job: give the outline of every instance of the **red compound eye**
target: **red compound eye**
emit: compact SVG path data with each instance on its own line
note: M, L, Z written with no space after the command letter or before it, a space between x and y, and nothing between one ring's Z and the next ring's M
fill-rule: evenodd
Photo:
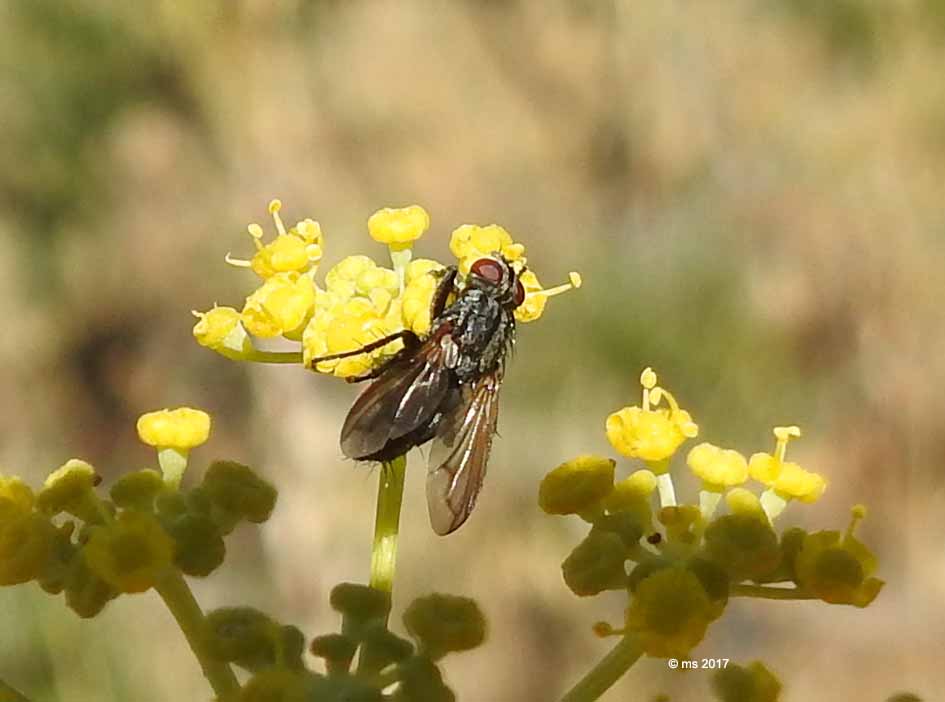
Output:
M499 284L503 281L504 275L504 270L500 263L493 259L487 258L482 258L474 262L470 269L472 273L494 284Z
M516 285L515 292L513 297L513 301L516 307L520 306L524 303L526 296L526 292L521 282L516 280Z

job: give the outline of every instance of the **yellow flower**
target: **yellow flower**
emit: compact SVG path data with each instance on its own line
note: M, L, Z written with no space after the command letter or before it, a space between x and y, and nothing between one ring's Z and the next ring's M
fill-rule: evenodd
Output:
M199 344L230 358L237 359L246 357L252 350L252 345L245 330L242 325L240 312L231 307L214 307L206 312L192 312L199 319L193 329L193 335Z
M129 593L143 592L152 587L156 580L171 564L174 551L174 543L151 514L133 511L126 511L121 513L112 525L96 527L84 549L88 567L107 583L122 592Z
M510 234L503 228L494 224L483 227L469 224L461 226L452 232L450 244L450 251L458 258L460 275L466 276L473 262L481 258L494 256L500 254L511 263L519 262L519 267L523 267L526 261L524 256L525 250L524 246L514 242Z
M30 511L21 511L22 504L18 504L17 509L0 510L0 586L13 585L28 582L41 576L52 551L56 534L55 528L46 516Z
M665 473L668 469L667 461L685 440L697 436L698 428L687 411L681 410L672 395L656 385L656 378L651 369L646 369L641 377L641 383L644 387L642 407L625 407L609 416L606 422L606 431L608 439L617 451L626 456L645 460L656 474ZM651 405L658 405L665 396L669 407L662 409L652 409Z
M314 311L316 292L315 285L310 277L294 272L276 273L266 280L263 285L247 298L242 313L242 321L246 329L255 336L267 338L283 335L291 339L298 339Z
M704 489L716 492L722 492L727 488L733 487L744 483L748 477L748 466L745 458L738 451L723 449L706 442L702 443L691 449L687 457L687 463L695 475L703 481Z
M800 436L799 427L775 427L776 447L774 454L757 453L752 456L749 462L749 470L751 477L769 487L773 494L782 500L795 499L805 502L814 502L821 497L826 487L826 481L821 475L804 470L799 464L784 461L789 440Z
M278 233L276 238L268 244L262 244L263 230L257 223L249 225L248 230L256 245L257 251L250 261L234 259L227 255L226 262L239 267L249 267L262 279L268 279L277 274L290 272L303 273L308 271L320 261L323 254L322 250L323 238L319 223L309 219L302 220L287 232L279 214L282 204L279 200L272 200L269 205L269 211L273 218Z
M394 297L400 289L395 271L380 267L366 256L352 256L341 261L326 276L327 290L317 292L316 311L302 335L303 363L309 368L314 358L356 350L379 339L397 332L403 328L400 299ZM372 352L318 363L316 371L341 377L352 377L366 373L402 347L402 342L398 340Z
M184 452L202 444L208 439L211 426L210 416L206 412L186 407L172 410L165 409L144 414L137 421L138 436L143 443L158 448L171 448Z
M407 248L425 232L430 227L430 219L428 213L417 204L402 208L383 208L374 213L368 220L368 227L370 235L375 241L386 244L395 249Z
M431 309L433 297L441 280L441 276L436 274L443 272L444 268L441 263L428 259L416 259L407 266L405 277L405 288L401 298L401 310L404 327L422 337L429 332L431 325Z

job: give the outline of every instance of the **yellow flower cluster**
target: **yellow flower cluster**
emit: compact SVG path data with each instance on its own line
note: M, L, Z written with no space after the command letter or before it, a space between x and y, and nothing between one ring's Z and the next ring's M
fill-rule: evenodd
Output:
M584 455L562 464L544 476L539 492L539 505L548 514L576 514L591 525L589 534L562 563L563 580L577 596L591 596L607 590L629 590L631 598L621 630L600 622L594 628L602 636L621 634L633 637L647 655L684 657L702 639L709 624L721 615L731 594L780 599L821 599L828 603L868 606L884 584L873 576L877 559L852 533L865 511L858 507L845 534L833 531L810 534L799 529L789 529L779 536L773 524L790 499L813 503L825 492L825 478L786 460L786 444L801 433L797 427L775 427L776 448L772 454L756 453L748 460L739 452L704 442L690 449L685 462L701 483L699 504L677 504L669 463L684 442L698 435L698 426L671 394L657 384L657 375L648 367L639 377L643 392L641 406L625 407L610 415L606 422L607 437L616 450L647 465L622 479L615 479L615 462L607 457ZM743 486L751 477L767 488L759 495ZM712 517L723 496L729 514ZM794 581L796 588L766 587L762 584ZM659 493L660 509L653 510L652 493Z
M248 228L258 251L249 261L227 257L229 264L254 270L263 283L247 297L242 309L215 306L206 312L194 312L199 319L192 332L198 343L234 360L300 363L319 372L347 378L367 374L402 347L399 339L362 354L319 362L315 359L354 351L405 329L422 337L430 331L431 302L446 266L430 259L412 260L412 245L430 228L430 217L422 207L382 208L368 218L368 232L375 241L388 245L392 267L383 267L367 256L349 256L329 269L322 288L314 280L323 255L324 239L319 223L306 218L287 230L280 217L281 203L276 199L268 206L278 234L273 241L264 244L262 227L253 223ZM526 269L525 249L504 228L497 226L462 225L452 233L450 244L461 276L465 277L475 259L503 255L515 268L526 294L524 303L515 310L516 318L523 323L536 320L542 316L548 298L581 285L580 275L572 272L569 283L545 290L533 271ZM279 338L302 343L299 351L269 351L256 348L252 340Z

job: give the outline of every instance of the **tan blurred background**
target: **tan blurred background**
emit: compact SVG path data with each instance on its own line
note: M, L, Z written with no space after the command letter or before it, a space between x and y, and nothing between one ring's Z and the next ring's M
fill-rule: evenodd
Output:
M251 603L316 635L338 625L326 602L333 583L366 579L376 477L342 458L336 436L355 389L292 367L239 366L194 344L190 309L241 302L255 282L250 274L225 267L222 256L252 251L245 224L265 220L268 199L282 197L287 221L315 217L327 235L327 266L352 252L385 255L366 235L366 217L382 205L424 204L434 223L418 254L446 258L449 230L464 222L501 223L528 246L530 263L549 284L579 269L587 282L579 293L555 300L540 323L525 327L503 393L503 416L484 494L470 522L453 537L437 539L428 528L419 458L409 472L395 607L431 589L479 597L492 625L488 646L446 661L447 679L465 701L554 700L608 649L589 630L595 620L621 618L621 595L579 601L562 583L558 564L583 535L579 523L542 516L535 503L538 480L548 469L579 452L612 453L602 432L605 414L637 400L637 373L650 364L700 424L703 438L751 452L771 449L771 425L796 422L806 431L790 455L832 481L826 497L814 507L790 506L783 523L840 529L855 501L872 507L861 536L877 551L887 588L867 610L812 603L735 601L696 651L697 656L764 660L787 684L786 700L878 700L903 689L933 700L945 697L945 396L945 77L945 4L942 0L514 1L445 2L233 1L6 0L0 11L0 467L36 482L70 456L86 458L110 480L122 471L151 464L154 456L135 439L134 420L145 410L183 404L206 408L216 417L213 438L193 456L195 466L219 456L253 463L282 491L272 522L233 534L225 569L195 586L203 606ZM119 599L87 623L32 585L0 590L0 674L36 701L207 699L210 694L170 617L152 594ZM661 661L642 661L604 700L705 699L708 679L702 671L669 672Z

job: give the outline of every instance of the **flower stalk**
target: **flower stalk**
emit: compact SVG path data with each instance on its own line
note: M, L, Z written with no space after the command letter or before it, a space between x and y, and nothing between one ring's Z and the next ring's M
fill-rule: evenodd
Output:
M628 634L623 636L610 652L570 690L561 698L561 702L591 702L598 699L618 680L630 669L643 654L643 649L637 637L633 634Z
M239 684L233 671L228 664L215 660L209 653L206 643L206 619L192 592L180 572L168 569L156 583L155 588L182 630L204 673L219 700L224 701L231 699L239 690Z
M391 461L383 463L379 476L374 536L372 550L370 577L370 587L391 594L395 574L398 534L406 468L406 456L400 456Z

